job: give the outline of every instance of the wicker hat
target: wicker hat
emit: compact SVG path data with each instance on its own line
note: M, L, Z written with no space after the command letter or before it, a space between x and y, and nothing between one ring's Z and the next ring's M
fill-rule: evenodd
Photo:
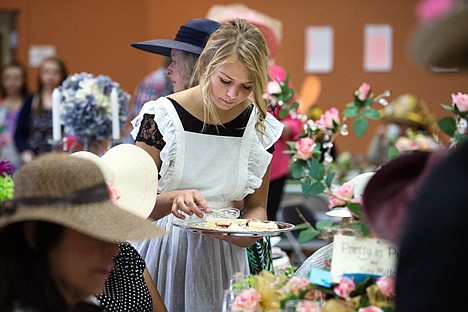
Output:
M86 151L81 151L71 154L71 156L87 159L97 164L103 173L107 184L115 193L116 197L115 204L123 209L136 214L141 217L148 218L153 210L156 201L158 182L157 168L153 159L145 150L133 144L120 144L111 148L101 157Z
M429 67L441 67L445 68L456 67L468 67L468 0L461 0L447 13L437 19L422 25L415 33L411 42L410 50L411 54L415 61L422 65Z
M405 124L409 126L429 130L434 122L434 116L430 112L424 100L421 99L412 94L407 93L398 96L395 100L390 103L381 110L381 114L384 120L400 124Z
M104 241L115 242L131 240L143 240L163 235L164 231L149 221L129 212L119 208L111 202L106 184L102 173L98 166L91 161L59 153L48 153L21 167L14 175L15 188L14 201L14 206L8 210L3 209L0 215L0 228L13 223L31 220L44 221L58 224L75 230L79 232Z
M158 39L134 43L131 46L141 50L145 51L170 57L172 48L173 49L179 50L196 54L201 54L210 35L219 28L221 24L213 20L202 18L198 18L190 20L180 27L179 31L178 31L174 40Z

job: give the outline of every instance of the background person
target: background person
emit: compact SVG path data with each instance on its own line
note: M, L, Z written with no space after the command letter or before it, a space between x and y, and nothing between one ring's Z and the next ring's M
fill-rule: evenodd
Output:
M0 290L0 306L3 311L90 311L90 308L79 308L85 302L89 302L93 295L102 292L104 282L113 268L113 259L119 252L118 241L147 239L164 233L150 222L112 204L103 175L97 166L89 161L58 153L51 153L40 157L21 167L14 175L15 189L13 205L3 205L0 214Z
M466 142L437 166L427 178L412 207L408 217L408 221L402 236L396 279L396 308L398 312L441 311L460 311L465 309L466 304L465 295L468 289L464 282L468 277L468 270L466 264L468 249L468 234L466 230L468 193L468 164L466 160L468 156L468 146ZM427 68L435 67L468 69L468 1L457 1L449 12L421 26L414 35L411 44L411 52L414 60Z
M20 165L19 155L14 142L14 135L16 128L18 118L18 114L28 94L26 70L21 63L13 62L3 66L0 73L1 82L0 83L0 160L7 160L17 169Z
M143 218L147 218L155 205L157 194L157 170L153 159L142 149L132 144L119 144L106 152L103 156L99 157L91 152L81 151L71 154L71 156L89 160L98 165L102 172L107 185L114 195L111 198L114 204L125 210L135 213ZM130 243L122 241L119 245L120 253L114 259L115 265L113 269L105 283L104 290L97 298L106 311L110 312L127 311L143 312L160 311L167 311L160 295L149 274L144 260Z
M44 59L39 66L38 77L38 87L35 93L34 93L27 98L18 116L17 127L14 137L16 146L19 150L22 163L26 163L32 160L36 156L51 151L52 148L48 141L52 136L52 96L53 90L61 85L68 75L67 69L63 60L55 55Z
M181 26L174 40L157 39L140 42L131 45L135 48L167 57L167 62L161 67L146 77L143 82L139 85L135 94L131 111L131 120L137 116L146 101L154 100L171 93L181 91L187 88L191 78L197 60L206 43L209 36L212 32L219 28L220 24L208 19L198 18L190 20ZM126 138L126 142L134 142L130 135Z
M184 218L183 214L202 216L202 209L208 213L214 209L231 206L233 201L244 201L244 218L265 219L271 154L273 144L281 135L282 125L267 112L267 104L262 97L267 80L268 52L264 37L258 29L243 20L237 20L223 25L211 35L197 63L193 81L199 81L199 85L145 104L142 111L132 123L135 128L132 133L136 139L136 143L152 155L159 170L159 196L152 217L158 220L157 224L166 229L170 233L165 240L152 240L135 245L145 260L169 311L220 311L224 289L228 288L230 279L236 272L249 273L245 247L252 245L258 238L209 237L186 231L172 225L175 218ZM253 104L249 99L250 95L256 100Z

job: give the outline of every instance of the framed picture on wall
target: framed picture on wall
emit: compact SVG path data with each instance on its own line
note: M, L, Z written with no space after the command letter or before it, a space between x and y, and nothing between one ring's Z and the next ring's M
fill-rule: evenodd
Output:
M393 49L392 26L388 24L369 24L365 26L364 33L364 71L369 72L388 72L392 71L393 61Z
M334 32L332 27L328 26L312 26L306 28L305 35L305 67L304 69L306 73L329 73L333 71L334 55Z

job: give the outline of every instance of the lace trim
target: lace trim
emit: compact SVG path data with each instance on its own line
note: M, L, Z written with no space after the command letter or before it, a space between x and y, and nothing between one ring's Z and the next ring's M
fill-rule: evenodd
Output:
M163 139L163 137L154 119L155 114L144 114L136 140L136 141L140 141L152 146L156 147L158 150L162 150L166 143Z

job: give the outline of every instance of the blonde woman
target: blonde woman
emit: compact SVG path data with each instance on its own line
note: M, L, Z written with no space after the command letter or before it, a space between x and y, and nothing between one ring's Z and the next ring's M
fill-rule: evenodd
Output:
M232 205L233 201L244 201L243 218L265 219L269 179L269 169L274 143L281 135L282 126L274 117L267 113L267 103L261 98L268 79L268 49L262 33L255 27L244 20L234 20L223 25L211 35L196 65L193 81L199 81L199 85L145 104L141 112L132 122L134 129L132 133L137 145L145 149L155 160L160 176L158 201L151 215L169 234L165 239L155 239L134 245L143 257L169 311L221 311L223 289L228 288L230 279L236 272L249 273L249 269L245 247L251 246L258 238L237 238L222 236L206 236L188 232L173 225L173 220L185 218L182 213L202 217L202 210L207 212Z

